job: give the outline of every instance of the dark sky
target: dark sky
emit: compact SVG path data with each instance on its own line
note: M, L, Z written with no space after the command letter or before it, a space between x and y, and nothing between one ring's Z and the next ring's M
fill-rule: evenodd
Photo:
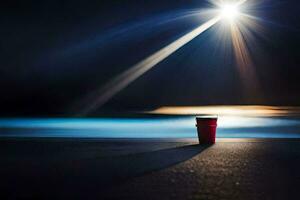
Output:
M148 0L92 0L88 1L66 0L23 0L17 1L13 0L0 6L0 53L0 92L0 116L37 115L53 115L69 113L69 109L73 104L100 87L113 77L199 25L208 19L196 17L177 18L188 11L206 8L210 5L205 0L162 0L158 1ZM243 87L241 78L235 65L231 44L226 44L227 48L222 48L216 38L218 30L216 26L211 28L152 69L119 93L102 108L114 110L125 109L146 109L166 105L196 105L243 104L300 105L300 5L298 0L257 0L251 14L260 18L259 23L263 26L263 31L252 31L256 42L247 44L250 50L260 88L255 95Z

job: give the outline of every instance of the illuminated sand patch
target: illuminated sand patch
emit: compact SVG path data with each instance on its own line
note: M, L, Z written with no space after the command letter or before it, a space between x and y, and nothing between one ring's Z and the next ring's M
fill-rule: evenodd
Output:
M250 105L252 106L193 106L165 107L161 107L153 111L147 113L156 114L181 115L194 115L201 114L224 115L231 115L261 117L284 116L300 115L300 107L275 106Z

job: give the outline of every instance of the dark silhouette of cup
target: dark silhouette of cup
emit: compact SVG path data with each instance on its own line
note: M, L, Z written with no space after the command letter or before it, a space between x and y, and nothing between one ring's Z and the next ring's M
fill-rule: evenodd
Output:
M198 135L199 143L202 144L214 144L215 142L216 135L217 121L218 117L214 115L199 115L201 116L196 116L196 124Z

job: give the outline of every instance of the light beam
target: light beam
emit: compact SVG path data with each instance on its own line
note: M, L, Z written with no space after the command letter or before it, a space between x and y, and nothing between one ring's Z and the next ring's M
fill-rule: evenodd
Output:
M135 65L131 67L127 70L110 81L106 84L99 90L95 91L92 95L88 96L85 101L89 106L84 109L81 114L86 114L92 111L101 106L114 96L118 92L126 87L132 82L152 68L173 53L186 44L218 22L221 19L219 15L210 20L183 36L173 42Z
M229 19L234 50L237 62L241 71L241 74L245 75L248 74L252 79L254 75L251 71L250 67L251 63L250 57L241 33L236 24L234 24L234 19L242 15L237 8L248 0L240 0L233 3L229 4L223 1L215 2L215 5L220 8L216 10L218 15L195 29L166 46L130 68L114 78L98 90L94 91L91 95L87 96L84 100L79 102L79 108L83 105L85 106L80 114L84 115L91 112L98 108L104 104L109 100L117 93L126 87L135 80L155 66L163 60L202 33L208 29L222 19Z
M250 54L249 49L245 40L245 36L242 31L238 24L232 22L230 25L231 35L234 53L236 62L237 68L241 77L241 81L243 85L244 91L245 91L252 96L257 96L260 90L259 81L256 77L255 67L251 58Z

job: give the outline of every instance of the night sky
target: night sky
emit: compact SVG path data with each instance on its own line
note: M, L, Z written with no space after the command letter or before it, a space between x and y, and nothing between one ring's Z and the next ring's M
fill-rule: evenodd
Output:
M16 0L1 3L0 10L0 42L0 92L0 116L16 116L57 115L77 112L73 105L108 81L112 78L166 45L205 22L208 18L191 15L187 17L180 18L183 14L212 6L205 0L162 0L158 1L148 0L92 0L88 1L66 0ZM300 2L296 0L257 0L251 14L258 18L263 30L253 32L256 42L248 44L260 87L260 91L254 94L243 88L234 59L232 47L230 42L220 44L216 37L218 29L214 26L170 56L119 93L99 110L133 110L150 109L167 105L204 105L247 104L286 105L300 105Z

